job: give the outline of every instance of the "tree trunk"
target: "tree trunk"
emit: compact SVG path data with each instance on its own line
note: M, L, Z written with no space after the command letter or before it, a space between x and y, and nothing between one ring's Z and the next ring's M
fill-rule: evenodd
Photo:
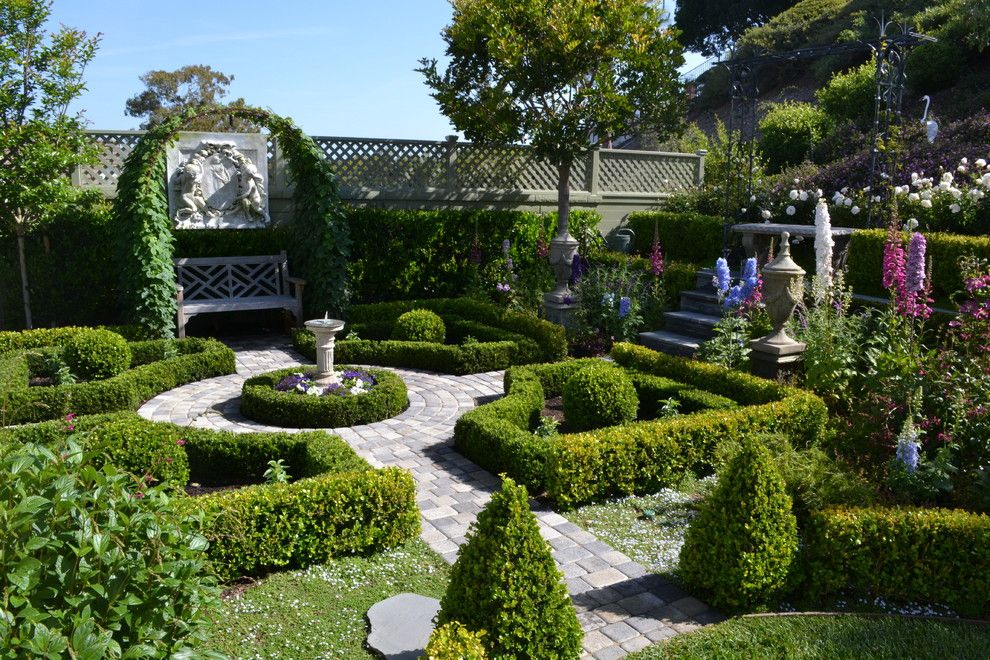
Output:
M24 238L23 225L18 220L17 229L17 241L20 271L22 286L22 294L25 316L25 324L27 329L32 329L32 321L26 262L24 244Z
M551 240L549 260L555 274L555 290L546 293L544 297L545 303L558 306L568 306L574 303L568 284L571 274L572 261L577 254L578 243L569 233L569 182L571 163L567 162L558 167L558 212L557 235Z

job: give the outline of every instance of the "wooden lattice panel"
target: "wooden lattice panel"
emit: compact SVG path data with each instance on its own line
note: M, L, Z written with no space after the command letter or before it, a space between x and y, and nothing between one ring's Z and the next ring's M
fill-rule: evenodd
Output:
M603 192L656 194L673 192L694 186L698 163L698 156L675 154L644 154L640 152L623 152L619 150L601 151L599 187Z
M283 292L279 263L261 262L194 264L187 263L178 266L178 282L183 288L183 297L185 301L193 302L199 300L236 300L279 295Z
M100 147L99 157L97 163L81 165L77 171L78 180L80 185L115 189L125 160L141 137L141 133L89 133L89 138Z
M323 137L314 139L325 155L338 177L338 183L342 189L410 190L443 187L446 183L447 148L444 143L421 141L389 140L369 140Z

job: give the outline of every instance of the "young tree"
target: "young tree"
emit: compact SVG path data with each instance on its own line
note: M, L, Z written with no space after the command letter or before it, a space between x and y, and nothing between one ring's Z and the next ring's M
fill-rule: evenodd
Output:
M83 70L95 53L100 35L89 37L84 32L62 26L57 32L48 33L45 28L51 7L51 0L0 0L0 166L0 223L17 237L26 327L32 327L30 300L23 240L29 230L42 223L67 204L78 191L73 189L69 176L75 166L90 159L91 149L83 131L82 114L70 115L67 107L85 88L82 78Z
M235 78L214 70L209 65L189 65L173 71L152 70L139 78L147 88L126 101L125 111L127 115L146 118L141 127L146 129L160 122L171 114L191 106L222 105L220 100L227 95L227 88ZM186 129L191 130L216 131L252 131L257 129L249 121L239 118L211 117L194 120ZM245 99L239 98L226 105L232 107L245 107Z
M747 2L738 2L738 0L682 0L676 4L675 25L681 32L681 40L685 47L709 56L718 55L747 29L762 24L777 14L797 4L797 0L758 0Z
M441 74L434 59L422 59L420 69L442 111L469 140L486 143L530 142L536 154L554 164L558 171L558 235L551 243L550 259L558 276L555 290L547 294L547 302L562 303L569 294L567 279L577 243L568 233L569 197L568 183L574 162L604 141L647 127L664 137L681 123L684 99L676 70L684 61L675 33L663 25L663 12L653 0L452 0L453 22L442 31L450 64Z

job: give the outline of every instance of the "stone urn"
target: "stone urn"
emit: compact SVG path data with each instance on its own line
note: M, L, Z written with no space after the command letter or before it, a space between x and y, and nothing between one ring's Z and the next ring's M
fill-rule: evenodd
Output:
M773 329L770 335L751 341L751 360L753 372L759 375L773 378L780 374L783 366L799 362L805 349L806 345L793 339L787 332L786 326L796 307L803 297L804 269L794 262L790 254L789 233L783 232L780 238L781 244L776 258L762 270L764 304L773 323Z
M315 382L319 384L328 384L334 370L334 357L335 335L344 328L344 321L337 319L330 319L325 316L323 319L317 319L306 321L304 326L315 334L317 372Z

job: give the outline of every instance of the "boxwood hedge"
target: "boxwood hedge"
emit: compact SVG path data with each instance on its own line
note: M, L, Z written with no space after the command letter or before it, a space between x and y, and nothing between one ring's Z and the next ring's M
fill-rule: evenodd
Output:
M905 602L924 602L945 604L964 616L987 617L990 609L990 516L958 510L902 508L843 508L826 509L812 513L802 533L801 560L804 578L803 591L809 597L815 599L847 591Z
M415 484L410 474L397 468L373 469L340 438L321 431L302 433L256 433L238 434L148 421L130 411L82 417L73 420L74 432L86 431L85 442L98 442L100 428L111 425L116 432L103 439L128 437L118 430L130 426L136 436L153 429L156 433L176 435L187 456L191 481L206 484L240 483L260 480L270 460L282 459L296 480L286 484L258 485L196 497L178 497L175 505L191 511L204 510L210 547L207 552L217 574L225 580L316 563L337 556L376 551L405 542L420 533L419 513L415 501ZM51 445L62 441L68 433L63 420L0 429L0 448L13 442L36 442ZM150 450L143 461L153 465L158 457Z
M406 386L400 377L388 371L372 369L368 371L376 380L374 387L365 394L350 396L310 396L292 392L281 392L274 388L285 376L301 371L297 366L266 373L248 379L242 387L241 412L248 418L270 425L292 428L331 428L373 423L396 415L409 406ZM349 367L337 366L337 370Z
M566 334L562 327L525 314L507 311L490 304L466 298L451 299L414 300L352 306L348 312L349 331L356 332L362 339L343 339L336 342L335 354L337 361L414 368L454 374L475 373L503 369L512 365L559 360L566 356L567 348ZM393 327L400 315L414 309L427 309L440 315L446 327L448 344L395 341L390 339ZM296 349L311 359L315 359L315 346L313 334L301 329L294 336ZM461 343L471 336L478 342Z
M535 436L529 431L537 422L546 398L560 394L565 380L585 363L581 360L509 369L505 377L506 397L464 414L455 425L455 444L462 453L492 472L506 472L536 493L543 490L563 508L616 495L651 492L677 482L685 471L710 472L723 457L718 444L747 434L778 431L789 434L799 445L811 445L823 431L827 413L824 403L812 394L732 370L662 354L631 344L616 344L611 354L616 363L628 369L676 381L678 387L709 392L714 408L673 418L643 421L576 434L564 434L548 439Z
M131 369L105 380L46 387L29 387L31 351L26 349L10 351L0 355L0 420L5 424L25 423L61 417L68 413L89 414L137 408L140 404L158 394L183 384L212 377L235 373L235 357L233 351L219 341L208 339L193 338L181 340L161 340L128 344L133 355ZM52 335L65 342L73 335Z

